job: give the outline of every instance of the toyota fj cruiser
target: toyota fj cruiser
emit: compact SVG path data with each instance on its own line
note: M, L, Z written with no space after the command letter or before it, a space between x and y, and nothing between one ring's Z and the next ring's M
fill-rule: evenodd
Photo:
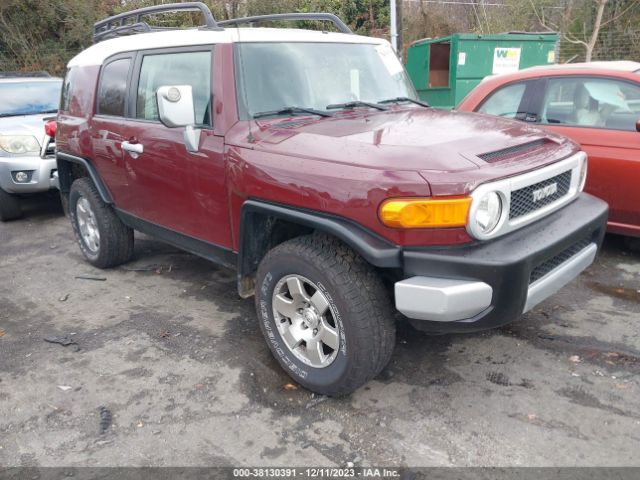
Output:
M260 327L275 358L297 382L316 392L332 395L349 393L375 376L387 364L394 346L394 317L408 319L416 328L433 333L474 331L498 326L514 320L569 282L593 261L606 227L607 205L582 191L587 169L586 155L571 141L515 121L480 115L436 110L418 101L413 87L387 40L354 35L337 17L326 14L290 14L216 22L205 5L197 2L152 7L114 16L96 24L96 43L70 61L64 82L56 141L60 187L80 249L90 263L101 268L113 267L132 258L135 229L208 259L237 269L238 294L254 297ZM159 32L142 20L143 16L184 9L199 9L206 23L201 28ZM338 32L277 28L238 28L240 24L301 19L333 21Z

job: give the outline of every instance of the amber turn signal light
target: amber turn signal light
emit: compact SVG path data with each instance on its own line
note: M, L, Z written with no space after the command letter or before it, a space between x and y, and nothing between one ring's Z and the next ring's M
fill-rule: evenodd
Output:
M439 228L462 227L466 226L469 209L472 201L471 197L447 197L445 198L408 198L387 200L382 203L379 210L379 215L382 223L389 227L398 228Z

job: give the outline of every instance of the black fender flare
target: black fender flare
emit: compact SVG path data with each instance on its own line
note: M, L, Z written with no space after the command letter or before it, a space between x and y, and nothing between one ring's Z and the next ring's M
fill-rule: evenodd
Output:
M107 204L113 204L113 200L109 191L100 176L97 170L90 160L63 152L56 152L56 158L58 170L59 184L60 191L63 193L68 193L73 181L72 168L70 164L78 164L83 166L87 171L103 201Z
M304 228L329 234L341 240L373 266L381 268L398 268L402 267L401 248L355 222L345 218L320 212L309 210L253 199L249 199L244 203L241 211L239 247L237 268L238 278L238 291L243 298L251 295L253 288L253 276L260 261L269 247L270 235L270 222L281 220Z

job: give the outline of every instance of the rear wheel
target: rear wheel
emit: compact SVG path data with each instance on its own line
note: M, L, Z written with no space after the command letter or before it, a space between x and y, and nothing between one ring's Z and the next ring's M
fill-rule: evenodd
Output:
M9 193L0 188L0 221L4 222L18 218L22 216L22 210L19 199L16 196Z
M82 252L87 260L93 265L100 268L107 268L116 266L128 261L133 254L134 238L133 230L123 224L111 206L104 203L91 180L85 177L77 180L72 184L69 195L69 214L75 235Z
M298 237L279 245L265 256L257 270L256 307L262 331L273 354L280 364L295 381L315 392L332 396L350 393L377 375L388 362L395 344L395 327L393 323L390 298L379 277L365 261L342 243L331 237L320 235Z

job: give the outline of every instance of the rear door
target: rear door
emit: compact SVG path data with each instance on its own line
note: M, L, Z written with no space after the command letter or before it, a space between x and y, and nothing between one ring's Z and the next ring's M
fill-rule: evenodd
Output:
M640 232L640 146L640 132L636 132L636 122L640 117L640 84L607 77L567 76L563 77L550 77L547 81L538 115L540 124L552 131L568 137L579 143L589 156L589 169L586 190L608 202L610 207L610 231L622 233Z
M91 121L91 134L93 150L93 159L100 174L108 188L117 205L126 198L128 187L127 178L123 164L123 154L121 147L123 140L123 120L128 115L127 92L133 68L133 54L124 54L109 58L102 67L100 74L96 104L96 112Z
M132 215L166 229L225 247L231 246L228 210L226 204L224 157L224 137L214 135L211 110L212 98L213 46L208 46L142 51L136 58L129 102L131 115L124 123L128 143L141 146L142 153L124 152L124 161L129 187L127 197L121 204L122 208ZM194 153L188 152L183 139L184 128L168 128L159 121L156 97L157 88L169 85L192 85L197 126L202 129L199 151Z

